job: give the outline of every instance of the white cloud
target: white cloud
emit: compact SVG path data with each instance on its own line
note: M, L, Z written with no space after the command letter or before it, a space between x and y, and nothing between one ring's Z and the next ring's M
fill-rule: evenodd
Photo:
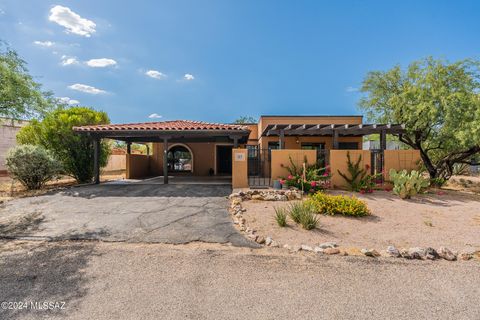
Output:
M71 10L70 8L57 5L51 9L50 12L49 20L58 24L61 26L65 27L67 33L72 33L83 36L88 37L92 34L96 32L96 25L93 21L83 18L79 15Z
M115 66L117 63L115 60L107 58L100 58L98 59L93 59L86 61L86 64L91 67L100 68L111 66Z
M157 119L162 118L162 116L156 113L153 113L149 115L148 118L153 119Z
M71 57L63 55L61 58L61 65L63 66L74 65L79 64L79 62L76 57Z
M166 75L161 72L160 72L156 70L149 70L145 72L145 76L146 75L152 78L158 79L162 79L166 78Z
M193 80L195 79L193 75L188 73L184 75L184 80L191 81L189 80Z
M346 88L346 92L355 92L359 91L359 89L355 87L350 86Z
M58 99L60 103L62 103L72 105L78 105L80 102L78 100L72 99L68 97L60 97L56 98Z
M77 84L79 83L71 85L70 84L69 88L75 90L80 91L85 93L94 94L103 94L108 93L104 90L103 90L96 88L95 87L83 84Z
M54 45L55 43L51 41L34 41L33 43L36 45L44 47L50 47Z

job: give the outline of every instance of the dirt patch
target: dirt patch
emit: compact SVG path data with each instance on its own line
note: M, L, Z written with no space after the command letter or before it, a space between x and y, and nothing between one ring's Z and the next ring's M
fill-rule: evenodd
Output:
M355 218L340 216L320 216L320 227L310 231L306 231L289 219L287 227L282 228L277 225L274 218L274 207L288 206L288 202L246 201L241 204L246 210L244 216L247 226L256 230L259 235L270 236L281 244L301 244L316 245L323 242L334 241L343 246L352 246L369 248L384 249L390 245L406 248L420 246L425 247L429 246L434 247L445 246L454 250L462 250L468 248L480 249L480 196L452 191L444 191L422 195L410 200L402 200L392 193L381 191L368 195L354 194L359 198L365 201L372 212L371 216L359 218ZM330 194L352 194L344 191L331 191Z

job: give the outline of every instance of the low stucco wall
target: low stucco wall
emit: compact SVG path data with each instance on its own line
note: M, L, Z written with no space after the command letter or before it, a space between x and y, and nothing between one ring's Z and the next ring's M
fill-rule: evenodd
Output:
M246 149L232 149L232 188L245 188L249 187L248 180L248 172L247 174L248 166L248 157Z
M126 154L126 179L138 179L147 177L151 176L150 167L150 161L151 157L146 155L132 154Z
M417 170L421 164L421 158L419 150L384 150L384 171L386 180L390 180L389 175L390 169L401 170L405 169L409 171L413 170Z
M346 180L337 172L339 171L348 176L347 153L350 153L351 160L354 164L358 159L361 155L361 159L360 166L364 169L366 165L370 166L371 162L371 154L370 150L330 150L330 165L332 176L331 181L332 187L346 187L347 185Z
M271 179L274 180L284 177L288 176L288 172L286 167L290 166L290 157L296 165L300 167L304 164L305 157L308 165L312 165L316 163L316 150L295 150L283 149L281 150L271 150Z

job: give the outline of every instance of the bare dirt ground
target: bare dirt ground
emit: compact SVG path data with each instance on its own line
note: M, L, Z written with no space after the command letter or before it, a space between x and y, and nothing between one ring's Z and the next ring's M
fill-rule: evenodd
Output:
M138 244L91 242L0 242L0 301L66 302L63 310L0 310L0 319L245 319L479 319L480 309L478 302L480 283L480 265L474 261L451 262L445 261L409 261L402 259L327 256L312 253L290 254L284 250L275 248L252 249L231 247L226 245L194 243L188 245Z
M274 219L274 206L288 206L288 202L246 201L241 204L247 210L244 215L247 226L257 230L258 234L265 236L270 236L281 244L299 245L304 244L313 246L326 241L333 241L342 246L349 246L381 250L392 244L398 248L421 247L434 247L445 246L453 250L480 249L480 196L454 191L442 191L435 193L420 195L410 200L402 200L391 192L378 191L368 195L354 194L359 198L365 201L373 214L367 217L354 218L341 216L320 216L320 227L308 232L289 219L287 227L282 228L277 225ZM344 191L328 191L333 194L352 194Z
M446 186L446 188L454 190L458 190L471 193L480 194L480 176L464 176L458 175L460 176L453 176L448 182Z

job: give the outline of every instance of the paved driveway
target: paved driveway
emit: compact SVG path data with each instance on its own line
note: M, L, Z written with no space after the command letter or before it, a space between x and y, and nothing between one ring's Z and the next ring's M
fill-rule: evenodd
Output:
M10 237L48 238L57 240L68 239L99 239L107 241L155 242L181 244L196 241L226 243L231 243L236 246L255 246L254 243L244 238L233 226L227 211L227 196L231 190L229 185L167 185L143 183L134 184L107 184L78 187L38 197L26 198L14 200L0 206L0 235Z

